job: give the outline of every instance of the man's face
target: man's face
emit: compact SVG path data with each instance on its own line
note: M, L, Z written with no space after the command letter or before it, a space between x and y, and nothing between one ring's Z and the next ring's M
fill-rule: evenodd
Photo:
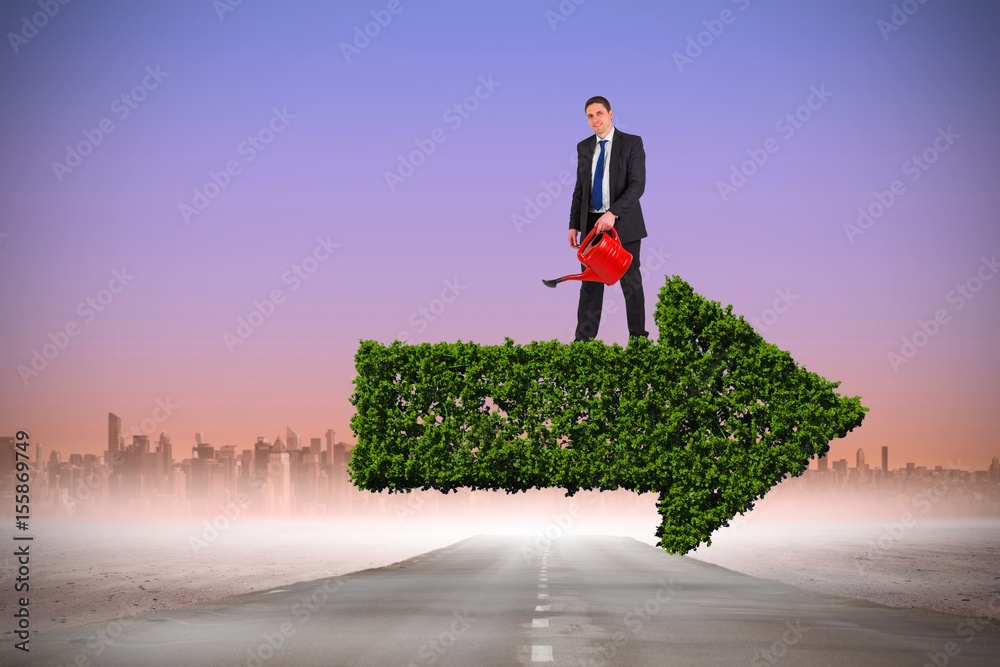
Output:
M595 103L588 106L585 110L588 121L595 133L602 139L611 131L613 112L606 109L602 103Z

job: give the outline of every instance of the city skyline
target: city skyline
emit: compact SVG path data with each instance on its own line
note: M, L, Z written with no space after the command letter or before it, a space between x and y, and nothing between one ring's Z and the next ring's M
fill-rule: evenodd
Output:
M909 460L933 466L946 456L987 461L998 445L1000 291L996 180L1000 157L993 145L1000 88L988 63L1000 60L995 2L927 3L897 31L882 32L891 5L859 0L802 3L724 2L733 19L716 38L720 8L697 3L628 3L614 10L638 32L622 49L584 73L585 36L602 27L603 13L583 6L554 23L538 3L415 6L404 10L357 54L348 48L378 9L326 3L244 3L220 18L209 2L73 3L0 61L0 73L15 93L0 100L5 129L0 264L5 320L0 349L0 430L28 430L37 441L68 453L92 451L106 440L103 412L114 405L126 431L149 421L173 434L204 432L216 442L244 444L286 422L302 433L349 432L354 361L361 340L516 342L572 340L578 291L546 289L539 281L578 266L566 239L577 143L591 135L582 104L595 93L610 100L618 129L642 137L648 173L641 203L648 230L641 255L648 321L666 276L679 275L699 293L744 317L766 339L870 408L863 426L832 447L872 452L887 442ZM608 289L598 339L624 345L627 333L621 289ZM38 3L3 2L0 22L19 31Z
M147 434L133 434L127 443L119 415L107 413L107 448L102 453L63 454L35 443L33 473L36 515L52 518L110 518L127 516L172 518L238 515L257 518L366 515L395 512L401 519L426 503L422 495L400 494L389 498L357 489L350 483L348 469L352 447L337 440L334 429L327 429L322 437L309 437L307 446L298 431L289 426L273 440L259 435L251 447L211 444L203 432L194 432L192 446L175 448L171 437L162 430L154 443ZM965 516L1000 516L1000 458L994 456L988 468L967 470L957 460L930 467L907 462L901 467L890 467L891 447L882 445L878 466L869 465L863 447L855 451L853 468L846 458L817 457L799 477L786 479L758 501L793 513L805 510L802 499L824 497L843 506L867 507L866 493L888 491L879 510L892 512L906 496L925 513L934 505L938 514L956 511ZM0 435L0 498L11 498L14 486L16 438ZM620 505L641 502L639 494L612 494ZM449 501L447 507L460 508L470 497L468 488L457 495L467 500ZM430 494L438 512L447 494ZM493 494L488 503L496 503L503 494Z
M122 419L111 411L107 415L107 448L101 453L72 453L64 458L61 451L33 442L36 499L38 506L57 516L116 514L126 510L171 516L211 513L227 507L256 516L289 516L309 512L313 515L342 514L351 507L353 498L362 494L351 492L347 470L350 450L345 443L337 441L334 429L327 429L323 437L313 438L303 448L299 434L290 427L273 441L260 435L251 447L239 449L234 445L212 445L201 431L195 433L189 455L186 447L175 448L170 436L162 430L153 446L147 434L131 434L129 443L122 431ZM15 438L0 436L0 497L5 497L13 490Z
M309 445L303 447L301 434L286 423L283 437L279 433L272 442L268 435L255 435L248 450L263 442L273 445L282 444L290 451L315 448L315 452L328 452L334 444L344 446L348 452L356 443L337 440L335 429L326 428L322 437L309 437ZM923 462L906 459L903 466L893 468L890 464L890 445L879 445L878 470L885 472L912 469L942 469L974 471L992 470L1000 466L1000 459L995 455L989 456L989 464L982 468L976 461L964 461L959 457L950 457L944 462ZM65 451L66 459L75 454L103 456L116 451L121 451L130 445L148 446L154 433L147 429L137 433L122 428L123 422L119 415L109 411L107 415L107 446L97 454L93 451ZM810 459L807 469L823 471L831 469L834 463L843 464L843 468L847 468L847 453L833 446L839 439L834 441L826 455ZM240 445L230 442L214 441L206 436L205 431L194 431L190 443L191 456L195 458L198 447L209 447L216 451L237 449ZM165 447L167 460L174 461L172 454L175 443L167 429L161 429L157 436L157 447ZM858 447L854 454L854 469L862 470L875 469L867 461L863 447ZM32 437L34 444L46 451L57 451L61 456L65 453L62 448L49 446ZM130 443L126 441L129 436L134 440Z
M253 443L263 437L271 439L266 433L276 430L280 431L273 439L280 439L287 443L291 441L290 435L294 433L294 441L300 445L293 444L288 448L297 450L301 445L301 436L289 423L283 427L284 434L280 433L281 429L258 430L254 435L237 439L208 437L203 429L192 429L191 448L199 444L210 444L217 447L230 446L238 447L248 442ZM154 417L148 417L129 428L124 428L125 421L114 412L108 412L107 441L103 452L111 449L112 420L117 418L117 426L121 438L136 436L143 436L147 438L159 437L164 432L169 436L173 429L166 428L168 421L159 421ZM926 459L905 456L905 447L893 445L897 457L902 450L906 463L931 468L943 465L949 461L960 462L962 469L982 470L987 468L996 455L985 449L984 454L976 458L967 458L950 454L943 462L940 458ZM828 460L857 458L858 454L866 449L863 445L850 451L846 440L852 436L836 440L830 442L830 451L824 458ZM96 448L78 444L61 446L48 444L31 432L33 442L47 449L55 449L67 456L74 454L93 454ZM872 451L878 450L881 462L887 455L886 450L890 445L878 444L870 446ZM324 439L329 432L338 432L334 429L326 427L315 430L324 433ZM172 407L170 402L157 401L166 411ZM809 468L816 468L822 459L812 459ZM353 447L355 442L340 440L342 444ZM154 428L148 428L150 423L155 424ZM177 446L172 438L171 443ZM1000 452L1000 441L997 448ZM348 428L348 433L354 434Z

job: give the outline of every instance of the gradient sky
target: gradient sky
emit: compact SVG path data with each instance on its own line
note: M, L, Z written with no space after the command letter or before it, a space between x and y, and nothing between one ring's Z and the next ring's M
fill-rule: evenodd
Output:
M832 457L851 459L859 446L875 461L880 446L889 444L893 468L909 461L984 469L999 452L1000 282L990 261L1000 252L998 220L1000 7L995 1L929 0L887 33L894 4L877 0L618 2L586 1L562 17L559 2L246 2L220 14L221 0L71 2L44 18L37 0L0 3L0 152L0 270L3 328L0 350L0 433L29 430L34 441L64 454L101 451L106 445L107 411L116 412L133 433L169 431L179 458L201 430L211 444L249 448L259 434L273 439L291 425L307 440L333 428L349 443L354 352L360 339L430 341L572 340L578 287L543 288L539 280L577 270L565 240L571 195L552 184L573 167L574 145L589 134L582 104L595 93L610 98L618 127L644 137L648 175L642 202L649 232L642 251L649 314L665 275L680 275L702 294L757 322L762 335L872 408L860 430L833 444ZM224 338L276 289L284 299L251 335L231 351ZM231 161L240 171L188 222L179 209ZM623 344L627 334L621 290L612 287L599 338ZM717 184L767 144L778 149L724 200ZM18 371L68 326L77 332L35 377ZM896 181L899 195L862 234L844 231ZM302 283L283 277L316 250L319 238L338 247ZM938 310L943 321L904 364L889 362ZM390 189L386 176L415 150L435 148ZM82 142L85 154L70 172L53 167ZM243 143L272 124L279 129L260 150ZM129 280L116 294L102 292L123 269ZM916 172L910 159L925 152L935 162ZM344 54L366 25L375 36ZM793 127L778 121L797 110L807 119ZM516 228L512 216L530 213L532 224ZM969 298L951 292L971 279ZM99 313L85 303L105 297Z

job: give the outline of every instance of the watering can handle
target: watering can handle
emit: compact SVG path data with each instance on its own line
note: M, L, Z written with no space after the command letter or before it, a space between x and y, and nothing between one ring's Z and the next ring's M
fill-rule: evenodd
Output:
M579 246L578 254L582 261L582 256L589 243L596 233L596 227L593 227ZM616 229L612 227L605 232L613 236L615 240L619 240Z

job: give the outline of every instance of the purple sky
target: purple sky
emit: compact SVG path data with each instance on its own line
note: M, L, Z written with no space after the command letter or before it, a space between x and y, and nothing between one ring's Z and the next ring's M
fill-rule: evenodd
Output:
M212 444L251 447L256 435L282 435L287 423L308 439L333 428L349 443L354 352L360 339L430 341L572 340L578 289L574 283L549 291L539 280L577 270L565 241L570 199L559 173L573 170L574 145L589 134L582 106L591 94L610 98L618 127L645 140L648 176L642 203L650 235L643 244L648 312L665 275L681 275L699 292L756 321L762 335L873 408L861 430L834 444L834 459L890 445L893 468L911 461L984 469L1000 451L997 329L1000 319L998 196L1000 91L997 2L966 0L910 2L892 25L894 3L869 0L537 3L244 2L221 15L211 0L69 2L47 17L37 1L11 0L0 5L1 118L0 259L3 307L0 431L30 430L34 440L64 453L100 451L106 442L106 413L114 410L135 433L169 431L179 456L201 430ZM613 288L599 337L624 343L626 332L621 291ZM234 344L238 324L277 289L280 300L247 339ZM859 206L882 214L856 229ZM177 406L157 424L157 400Z

